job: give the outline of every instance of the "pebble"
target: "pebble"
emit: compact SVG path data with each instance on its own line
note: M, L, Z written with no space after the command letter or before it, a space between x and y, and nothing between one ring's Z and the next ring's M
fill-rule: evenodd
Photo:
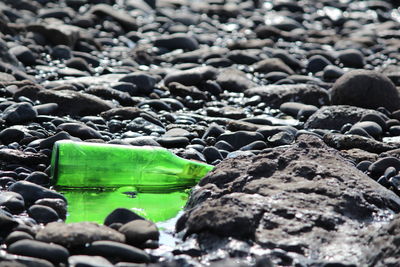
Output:
M0 132L0 139L1 143L7 145L14 142L18 142L22 140L25 136L25 135L24 131L16 128L11 128L11 127L5 129Z
M29 206L39 199L44 198L57 198L62 199L66 201L64 196L61 194L41 186L27 181L18 181L10 186L8 189L9 191L18 193L22 196L24 200L26 205Z
M154 46L158 47L162 47L171 50L179 49L188 50L190 51L195 50L199 48L199 44L197 40L191 36L187 34L183 33L177 33L175 34L167 35L160 37L155 40L154 41Z
M9 192L5 191L0 193L0 206L6 207L8 211L13 214L18 214L24 211L25 209L25 203L23 198L20 194L13 192Z
M331 91L331 100L333 105L349 105L366 108L375 109L379 107L384 107L391 111L396 110L400 108L400 96L394 84L384 75L376 71L362 70L355 70L348 72L339 78L334 84Z
M217 141L224 141L231 145L235 150L237 150L244 146L249 144L255 141L264 140L264 136L260 133L256 132L244 131L236 131L238 132L230 133L225 133L218 136Z
M34 204L28 209L28 213L30 217L34 219L37 223L41 223L45 224L56 221L60 218L59 217L56 211L55 211L51 208L47 206Z
M69 253L67 249L59 245L55 244L50 244L34 240L27 239L23 239L16 242L12 244L8 247L8 251L14 254L26 256L34 257L47 260L55 264L66 263L69 256Z
M84 249L84 252L90 255L95 255L102 256L106 258L115 258L119 259L123 261L138 263L146 263L150 262L150 256L144 251L135 247L128 245L112 241L96 241Z
M46 173L38 171L37 171L30 173L25 179L25 181L31 182L39 185L44 186L48 185L50 183L50 179L48 175Z
M152 222L147 220L143 220L137 219L139 220L134 220L122 225L118 230L125 235L127 243L134 246L139 246L143 244L149 240L158 240L160 235L157 226Z
M365 61L364 56L359 50L353 49L345 49L347 50L340 51L338 57L341 64L346 67L355 68L363 68L365 64Z
M90 139L102 139L102 135L97 131L96 130L81 123L74 123L70 122L72 123L63 123L57 126L58 130L64 131L68 133L72 136L79 138L83 140Z
M309 72L314 73L316 73L325 69L326 67L331 65L332 63L322 55L314 55L308 59L308 62L306 70Z
M114 223L122 223L124 224L134 220L144 220L144 218L129 210L124 208L117 208L112 212L105 218L104 225L108 226Z
M18 124L33 120L37 117L38 113L37 112L30 103L29 103L23 102L25 103L16 103L11 105L4 110L2 114L2 119L4 119L7 123L12 124Z
M11 244L16 242L20 240L24 240L26 239L31 240L35 239L31 235L23 231L13 231L6 237L5 241L4 241L7 246L10 246Z
M388 167L393 167L398 171L400 171L400 161L398 158L392 157L386 157L381 159L380 159L370 165L368 169L372 176L374 177L378 177L383 174Z
M108 227L94 223L89 222L85 222L71 223L67 224L59 222L51 222L46 225L43 229L40 229L36 235L36 240L48 243L53 243L61 245L69 249L80 249L86 245L95 241L100 240L109 240L117 242L124 242L126 237L122 234Z
M217 160L222 160L223 158L223 157L217 148L213 146L208 146L207 148L206 146L202 152L207 161L207 162L211 163Z

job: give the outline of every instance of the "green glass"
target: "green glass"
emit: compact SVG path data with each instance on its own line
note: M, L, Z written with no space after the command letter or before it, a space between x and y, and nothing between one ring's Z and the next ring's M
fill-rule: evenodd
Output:
M158 222L165 221L176 216L182 209L185 205L188 197L187 190L168 193L140 193L136 195L129 195L135 188L125 187L106 190L88 189L83 190L79 189L60 191L67 198L68 204L68 210L67 223L86 221L96 222L102 224L107 215L117 208L127 208L144 217L154 222Z
M214 166L198 162L188 160L181 158L164 148L147 146L141 147L83 142L76 142L68 140L62 140L55 143L53 149L51 163L51 170L53 183L58 189L79 188L117 188L125 186L134 186L138 192L156 192L163 193L188 188L194 185L211 170Z

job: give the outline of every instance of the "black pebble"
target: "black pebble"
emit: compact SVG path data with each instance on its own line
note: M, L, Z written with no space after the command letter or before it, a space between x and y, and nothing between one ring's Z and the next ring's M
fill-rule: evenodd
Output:
M221 154L218 150L218 149L213 146L207 146L203 151L203 153L207 161L208 162L210 163L215 161L216 160L222 160L223 158Z
M118 208L113 211L105 218L104 225L108 226L114 223L120 223L124 224L133 220L141 219L145 219L132 211L128 209L124 208Z
M59 245L55 244L50 244L34 240L24 239L25 240L20 240L14 243L8 248L8 252L19 255L27 256L44 259L49 261L55 264L66 262L69 256L69 253L67 249Z
M60 218L59 217L56 211L48 206L40 205L34 204L36 205L32 205L28 210L28 213L31 218L33 218L36 222L46 224L50 222L56 221Z
M398 158L392 157L386 157L381 159L380 159L370 165L368 169L371 174L371 175L373 178L377 178L383 174L387 168L392 166L393 167L398 171L400 170L400 161Z

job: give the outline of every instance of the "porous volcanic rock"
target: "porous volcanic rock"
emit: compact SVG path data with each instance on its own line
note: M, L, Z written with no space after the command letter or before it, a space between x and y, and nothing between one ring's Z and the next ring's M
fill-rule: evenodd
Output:
M208 252L207 257L217 256L216 251L232 250L232 243L225 240L235 240L249 244L254 248L265 249L261 254L268 255L279 264L284 262L290 265L300 262L311 264L333 262L345 264L356 264L364 259L363 251L368 245L363 237L369 234L366 229L376 228L390 220L392 214L400 211L400 198L392 192L381 186L341 157L339 152L325 145L322 140L314 136L305 134L299 136L295 144L266 150L255 156L241 156L223 161L210 173L202 179L189 200L188 209L177 223L177 231L183 233L187 242L195 240L203 250Z

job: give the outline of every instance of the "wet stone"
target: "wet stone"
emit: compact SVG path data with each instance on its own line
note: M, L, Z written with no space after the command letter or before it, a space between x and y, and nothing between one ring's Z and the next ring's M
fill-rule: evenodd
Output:
M134 246L140 246L148 240L158 240L160 235L156 225L150 221L144 220L134 220L121 226L118 231L124 234L126 238L126 242Z
M120 259L124 261L138 263L146 263L150 261L150 256L144 251L135 247L121 243L116 242L112 241L94 241L91 245L84 249L84 252L90 255L97 255L102 256L106 258L116 258Z
M57 222L53 222L48 224L41 230L37 233L36 238L37 240L49 243L51 242L71 249L80 248L84 247L87 243L91 243L98 240L110 240L118 242L124 242L126 238L122 234L108 227L96 224L96 223L85 222L73 223L68 224Z
M400 96L394 84L385 76L377 72L364 70L354 70L345 74L337 80L333 86L331 93L331 98L332 104L339 105L351 105L359 107L375 109L379 107L384 107L392 111L400 108Z
M28 209L28 213L30 217L34 219L37 223L39 223L48 224L46 223L57 221L59 218L58 214L51 208L47 206L34 204Z
M57 198L42 198L38 200L33 204L45 206L52 208L57 214L60 219L65 220L67 215L67 202L61 199Z
M10 124L18 124L33 120L38 116L37 111L33 109L33 106L29 103L17 103L10 106L3 111L2 116L3 119Z
M132 211L128 209L122 208L117 208L112 212L105 218L104 225L108 226L114 223L120 223L125 224L131 221L136 220L144 220L144 218L138 215Z
M69 256L69 253L67 249L59 245L55 244L50 244L34 240L25 239L16 242L10 245L8 251L14 254L33 257L44 259L49 261L55 264L66 262Z
M14 192L18 193L24 198L25 204L29 206L39 199L44 198L59 198L65 200L65 197L59 193L56 192L36 184L25 181L18 181L10 186L8 190Z
M10 245L13 243L18 242L16 241L27 239L32 240L34 239L33 236L25 232L21 231L13 231L7 236L5 240L5 245L6 243L8 247Z
M22 212L25 208L25 203L23 197L19 194L15 192L11 192L3 191L5 192L0 192L0 206L4 206L5 207L13 214L17 214Z

